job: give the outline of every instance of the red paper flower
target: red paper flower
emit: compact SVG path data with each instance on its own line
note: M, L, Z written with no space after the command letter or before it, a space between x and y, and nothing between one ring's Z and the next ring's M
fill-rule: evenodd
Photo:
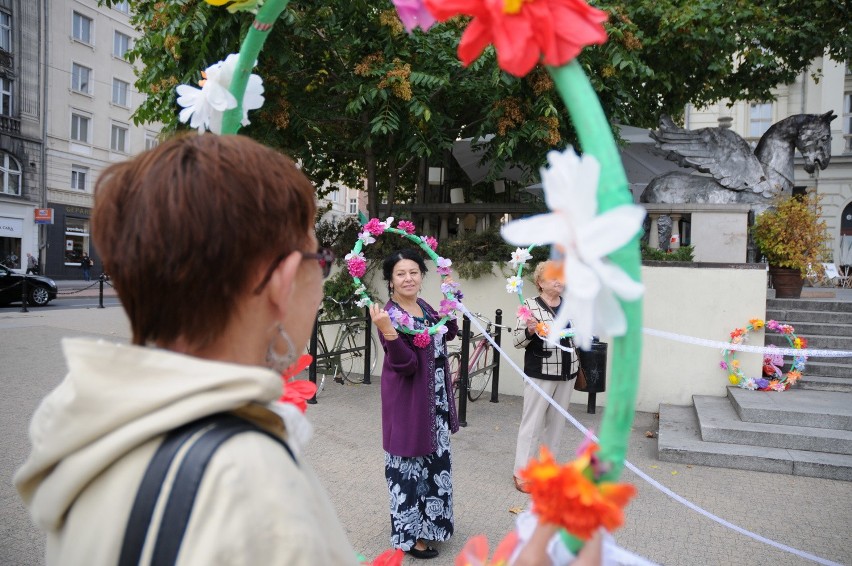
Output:
M543 63L552 66L560 66L574 59L586 45L605 43L606 33L602 24L609 18L607 13L589 6L581 0L426 0L425 4L437 21L445 21L460 14L474 17L463 35L458 48L459 59L466 65L472 63L490 43L497 49L498 65L507 72L518 77L526 75L543 58Z
M455 566L503 566L507 565L519 541L518 535L516 531L512 531L499 543L490 562L488 559L488 554L489 548L487 538L483 535L479 535L469 539L462 550L456 558Z
M283 391L282 395L279 399L280 402L293 404L304 414L307 408L307 400L312 398L315 394L317 388L316 384L309 381L301 380L289 381L296 375L309 366L313 360L312 356L308 354L303 354L295 363L289 367L282 373L283 387Z
M592 461L597 445L591 443L578 459L565 465L558 464L546 447L542 447L539 460L532 460L525 469L520 471L520 477L527 482L532 500L532 510L541 521L563 527L579 538L588 540L600 526L612 531L621 526L624 520L623 506L637 493L633 485L602 482L597 484L591 479L595 474Z
M400 549L390 549L378 556L373 562L369 563L365 561L361 562L362 566L401 566L402 563L405 556L404 552Z

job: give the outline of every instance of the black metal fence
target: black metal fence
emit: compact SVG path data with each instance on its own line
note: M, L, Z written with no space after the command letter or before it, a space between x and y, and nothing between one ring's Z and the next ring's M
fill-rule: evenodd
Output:
M490 363L471 372L470 368L471 344L476 348L480 341L486 340L485 335L473 336L470 329L471 323L469 318L465 316L462 325L459 376L458 380L460 389L458 410L459 426L467 426L467 413L468 393L470 386L470 377L488 372L493 372L491 378L492 384L490 402L495 403L499 402L499 380L500 354L488 343L483 346L490 349L493 355ZM501 343L502 309L496 309L494 322L491 326L490 335L499 347Z
M346 319L337 319L320 321L320 317L325 310L320 309L315 320L309 343L309 352L313 359L309 369L309 380L316 385L317 379L317 365L319 360L331 358L343 354L360 351L364 351L364 384L371 384L371 358L373 354L370 340L372 325L368 307L363 317L358 317ZM336 341L324 353L318 354L319 330L320 326L353 324L364 322L364 345L333 351ZM316 395L307 402L313 404L317 404Z

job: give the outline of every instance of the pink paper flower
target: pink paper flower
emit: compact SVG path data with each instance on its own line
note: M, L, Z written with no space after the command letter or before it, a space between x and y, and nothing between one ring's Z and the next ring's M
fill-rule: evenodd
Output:
M420 348L426 348L431 342L431 338L428 332L428 329L424 329L423 333L416 334L413 339L414 345Z
M430 236L426 236L421 239L434 251L436 250L438 245L438 241L433 237Z
M522 305L518 307L516 315L519 320L523 322L526 322L534 317L530 309L526 305Z
M441 317L448 316L454 312L458 307L458 303L454 300L442 299L440 303L439 314Z
M408 33L411 33L414 29L418 27L426 31L435 23L435 19L424 5L422 0L392 0L395 6L400 19Z
M371 218L364 226L364 230L375 236L379 236L384 232L386 225L377 218Z
M437 268L436 270L439 275L446 276L451 274L450 266L452 265L452 261L446 258L439 258L436 262Z
M402 230L409 234L413 234L415 232L416 228L414 223L410 221L403 220L398 223L397 227Z
M345 256L348 271L352 277L361 278L366 272L366 259L361 253L357 254L350 253Z

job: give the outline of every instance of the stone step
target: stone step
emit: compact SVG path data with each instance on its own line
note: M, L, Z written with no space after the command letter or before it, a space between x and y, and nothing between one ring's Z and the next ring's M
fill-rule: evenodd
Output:
M797 335L827 336L848 337L852 337L852 324L832 323L786 321L784 322L793 326Z
M693 399L703 441L789 449L852 455L852 431L786 425L745 422L740 419L728 397L699 396L695 395Z
M733 386L728 386L728 395L737 413L742 420L746 422L847 430L852 432L852 394L839 392L807 390L794 388L784 392L770 391L751 391Z
M796 330L796 336L807 339L807 347L813 349L843 350L842 351L852 352L852 337L840 336L810 335L800 333ZM786 336L771 331L765 334L765 345L773 344L777 346L786 348L790 346ZM852 362L852 353L850 356L842 359L848 359Z
M805 370L802 374L807 377L816 376L844 378L852 378L852 363L840 363L838 358L810 358L806 363ZM788 356L788 363L791 358Z
M852 313L852 302L844 301L839 301L835 299L815 300L817 299L777 299L773 298L766 301L767 310L802 311L816 311Z
M796 388L807 390L830 391L848 393L852 393L852 379L848 378L829 377L819 376L812 376L804 375L796 384Z
M783 310L771 309L767 306L766 320L775 320L781 323L787 323L792 325L798 329L798 324L803 323L818 323L827 325L836 324L848 324L852 323L852 313L802 310Z
M852 481L852 456L819 452L708 442L701 440L698 421L694 408L661 404L658 440L658 458L662 461L720 467Z

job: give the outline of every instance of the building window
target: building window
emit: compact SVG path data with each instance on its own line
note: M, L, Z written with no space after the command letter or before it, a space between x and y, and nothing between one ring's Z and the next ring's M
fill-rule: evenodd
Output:
M157 135L146 131L145 138L145 151L155 148L159 145L159 141Z
M88 253L89 249L89 220L73 218L66 218L65 225L65 265L74 265L79 266L83 253Z
M751 103L749 110L749 132L748 137L755 138L759 138L767 131L771 124L772 103Z
M112 88L112 103L125 107L129 107L128 101L129 83L114 78Z
M72 83L71 88L76 92L87 94L91 94L90 90L91 84L91 69L75 63L72 66Z
M87 44L91 44L93 20L77 12L73 12L72 21L72 37L76 40Z
M852 92L845 92L844 97L842 123L842 129L845 141L844 148L846 152L852 151Z
M350 198L349 201L348 210L348 214L352 214L353 215L358 213L358 202L357 198Z
M114 40L113 55L119 58L124 59L127 52L130 48L130 38L129 36L115 30L114 35Z
M129 0L122 0L115 3L114 2L113 7L115 10L125 14L129 14L130 10L129 5Z
M90 139L90 124L91 120L90 118L73 112L71 118L71 139L77 141L85 143L89 143Z
M86 180L88 175L89 169L85 167L74 165L72 165L71 176L71 188L81 191L86 191Z
M127 153L127 146L128 128L120 125L113 124L111 130L111 150L116 152Z
M12 18L10 14L0 11L0 49L10 53L12 52Z
M2 175L2 194L21 196L21 167L17 160L8 153L4 152L0 154L0 175Z
M11 116L13 109L12 103L13 91L13 82L9 79L5 77L0 77L0 115Z

